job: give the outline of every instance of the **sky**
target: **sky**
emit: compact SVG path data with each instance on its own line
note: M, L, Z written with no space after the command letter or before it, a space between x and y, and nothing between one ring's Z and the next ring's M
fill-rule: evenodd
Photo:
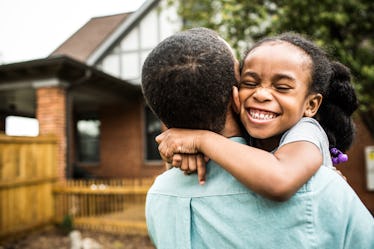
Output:
M146 0L0 0L0 64L16 62L42 58L46 57L88 21L93 17L110 15L137 10Z

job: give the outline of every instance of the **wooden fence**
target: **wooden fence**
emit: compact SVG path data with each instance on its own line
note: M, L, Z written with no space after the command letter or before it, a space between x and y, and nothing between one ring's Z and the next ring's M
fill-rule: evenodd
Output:
M76 228L85 228L111 232L131 234L147 234L144 211L145 195L155 178L96 180L68 180L61 182L57 182L57 140L53 137L13 137L0 134L0 240L48 224L57 223L61 224L64 218L70 218Z
M121 179L99 180L70 180L62 182L55 186L54 190L55 200L55 210L56 212L55 221L60 224L67 217L73 221L75 228L82 228L98 230L117 233L136 234L147 234L144 211L144 206L146 194L154 178L144 178L140 179Z
M55 137L11 137L0 134L0 238L21 232L39 226L51 223L53 219L54 210L53 197L51 194L53 184L57 179L56 175L57 153L57 143Z

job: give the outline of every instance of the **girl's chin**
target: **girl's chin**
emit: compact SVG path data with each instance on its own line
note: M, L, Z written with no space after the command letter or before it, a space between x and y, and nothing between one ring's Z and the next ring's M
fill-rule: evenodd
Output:
M250 135L252 137L256 139L261 139L261 140L270 138L271 137L269 134L259 133L255 133L251 132Z
M275 135L269 130L272 127L261 125L251 123L251 125L247 126L247 132L248 130L251 136L252 137L258 139L266 139L271 137Z

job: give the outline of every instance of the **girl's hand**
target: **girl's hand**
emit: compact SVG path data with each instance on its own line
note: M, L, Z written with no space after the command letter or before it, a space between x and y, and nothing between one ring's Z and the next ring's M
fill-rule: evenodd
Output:
M187 174L189 174L197 171L199 183L204 185L205 181L206 168L205 164L208 159L205 159L203 155L197 154L198 150L196 141L198 138L200 131L195 130L175 129L169 129L160 135L156 137L156 141L160 144L158 148L162 159L172 166L179 168Z
M199 184L203 185L205 183L206 167L206 162L204 156L201 154L174 154L172 162L172 166L175 167L179 168L187 175L197 172Z
M198 144L197 142L202 131L197 130L193 130L181 129L172 128L167 130L158 136L156 137L156 141L159 145L158 149L162 157L166 158L168 162L171 162L174 154L195 154L199 152Z

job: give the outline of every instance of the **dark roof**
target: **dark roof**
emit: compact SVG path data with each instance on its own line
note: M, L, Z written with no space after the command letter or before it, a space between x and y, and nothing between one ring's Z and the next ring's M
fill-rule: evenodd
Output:
M34 91L30 82L38 82L39 80L57 78L66 83L67 91L75 96L74 100L75 104L75 111L82 112L96 109L101 105L105 105L109 103L130 103L142 97L140 85L134 85L118 78L112 76L76 60L66 56L56 56L43 59L0 65L0 88L4 88L0 93L0 113L6 113L12 104L16 104L19 115L31 116L35 115L35 107L29 106L36 102ZM18 98L8 98L9 95L22 96ZM12 102L17 101L17 103Z
M0 84L18 81L56 77L67 81L74 85L74 82L78 81L83 76L87 78L86 75L89 70L90 74L89 80L95 79L99 79L100 81L122 86L129 90L138 89L139 87L120 79L105 73L92 66L89 66L68 56L56 56L54 57L50 57L43 59L39 59L28 61L0 65Z
M87 59L116 29L131 13L122 13L122 14L100 17L96 17L91 19L81 28L61 45L53 52L51 53L49 57L60 55L66 55L83 62L86 62Z

